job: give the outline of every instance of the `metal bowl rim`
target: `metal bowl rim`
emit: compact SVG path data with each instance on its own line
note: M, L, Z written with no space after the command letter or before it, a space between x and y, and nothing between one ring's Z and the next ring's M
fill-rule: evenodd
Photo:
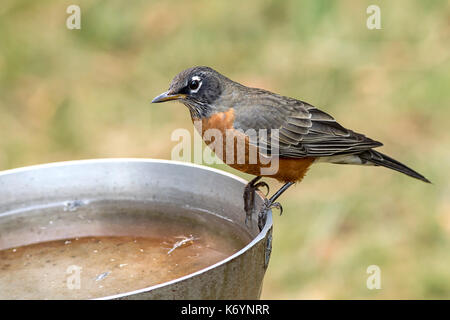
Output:
M57 162L27 166L24 167L0 171L0 178L7 175L30 171L48 168L67 166L88 164L115 163L156 163L189 167L209 171L216 174L222 175L235 180L243 184L247 184L246 180L231 173L221 170L201 165L186 162L161 159L133 158L104 158L102 159L95 159L77 160ZM272 216L272 211L268 209L266 222L263 228L257 236L247 245L232 255L212 265L182 277L178 278L152 286L124 293L99 298L97 299L103 300L116 299L143 293L174 284L194 277L207 272L211 270L227 263L243 254L266 237L273 225ZM259 196L264 199L262 193L258 192Z

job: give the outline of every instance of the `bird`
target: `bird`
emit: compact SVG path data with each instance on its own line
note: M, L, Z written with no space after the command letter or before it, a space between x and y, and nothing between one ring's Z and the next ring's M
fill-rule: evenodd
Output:
M282 206L277 200L289 187L302 180L310 167L316 163L350 164L386 167L427 183L431 182L422 175L407 166L374 149L384 144L342 126L329 114L304 101L274 93L263 89L248 87L232 80L211 68L206 66L195 66L182 71L173 78L167 91L155 97L151 103L158 103L177 100L188 108L192 120L203 139L209 147L213 146L214 151L219 158L233 168L255 176L245 187L243 196L246 215L246 224L250 220L254 210L255 191L265 186L269 194L268 184L260 180L264 177L274 178L284 185L267 200L258 215L258 223L260 230L265 222L265 211L276 206L282 213ZM245 145L239 159L235 139L241 139ZM276 170L270 170L269 162L277 160ZM220 134L212 139L210 134L206 136L208 129ZM256 150L256 160L250 154ZM222 143L222 147L216 145L220 139ZM231 136L232 140L225 137Z

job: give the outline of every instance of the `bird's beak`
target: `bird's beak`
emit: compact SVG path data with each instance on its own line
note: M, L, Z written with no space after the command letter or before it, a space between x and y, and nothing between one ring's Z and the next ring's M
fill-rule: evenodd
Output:
M159 95L152 100L152 103L159 103L173 100L177 100L186 97L186 95L184 94L173 94L169 91L168 91Z

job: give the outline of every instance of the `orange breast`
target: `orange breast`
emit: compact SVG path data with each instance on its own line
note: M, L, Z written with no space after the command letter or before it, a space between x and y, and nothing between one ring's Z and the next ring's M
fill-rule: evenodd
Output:
M215 154L224 162L235 169L253 175L272 177L282 182L291 182L300 181L304 176L310 165L314 162L315 158L311 157L295 159L287 158L279 158L277 163L275 160L265 158L261 159L259 151L255 146L249 144L249 138L242 131L236 130L233 127L235 117L233 108L226 112L217 113L208 118L198 119L193 119L195 125L198 131L207 145L214 150ZM268 168L272 166L278 169L267 174L261 171L262 168Z
M279 169L277 173L273 177L280 181L285 182L292 182L301 181L309 168L316 159L313 157L307 157L303 158L296 159L288 158L279 158Z

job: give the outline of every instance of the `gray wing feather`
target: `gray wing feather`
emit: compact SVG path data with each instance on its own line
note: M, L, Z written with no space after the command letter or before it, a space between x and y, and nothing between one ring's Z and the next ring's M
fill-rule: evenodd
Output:
M239 128L245 131L249 129L267 129L270 135L273 129L279 129L279 155L283 157L297 158L308 157L326 157L336 155L359 153L382 145L382 143L373 140L363 135L344 128L330 115L305 102L259 90L257 97L258 104L254 105L256 99L251 99L251 105L243 103L236 111L235 127ZM271 149L271 139L258 139L259 143L263 145L263 149Z

